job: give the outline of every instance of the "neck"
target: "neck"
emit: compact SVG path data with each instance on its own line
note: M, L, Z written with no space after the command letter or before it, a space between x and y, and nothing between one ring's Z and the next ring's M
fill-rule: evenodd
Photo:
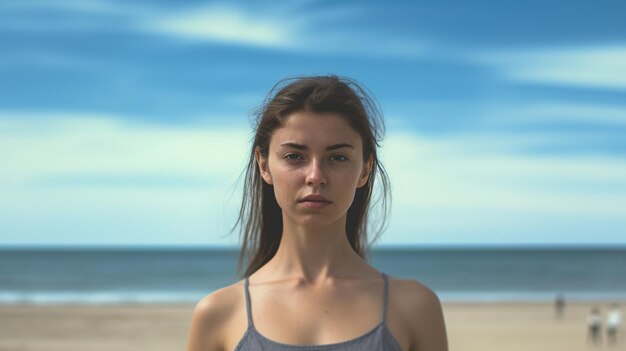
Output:
M310 285L317 285L337 277L347 277L353 275L355 271L367 264L353 249L348 241L345 229L345 216L343 219L324 227L314 227L299 225L283 218L283 231L280 244L276 254L266 265L274 277L280 279L297 279L300 283Z

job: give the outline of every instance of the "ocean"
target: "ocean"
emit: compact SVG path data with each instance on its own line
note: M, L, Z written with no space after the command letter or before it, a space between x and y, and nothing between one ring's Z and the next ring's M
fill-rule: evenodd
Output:
M86 304L127 303L163 303L196 302L208 293L239 280L235 273L238 252L232 249L162 249L112 248L106 249L84 248L47 249L0 248L0 304L14 304L18 303L39 304L73 303ZM394 248L373 250L371 264L379 270L398 278L418 280L433 289L443 301L476 302L525 301L551 301L561 292L569 300L626 300L626 249L545 248L541 249L488 248L478 249L459 248L453 249L432 248L426 249Z

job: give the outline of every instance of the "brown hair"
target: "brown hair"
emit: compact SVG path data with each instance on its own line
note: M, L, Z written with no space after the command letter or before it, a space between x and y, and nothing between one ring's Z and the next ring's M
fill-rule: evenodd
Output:
M350 244L357 254L367 260L369 255L369 246L367 242L368 220L371 204L380 205L381 218L375 231L376 235L372 243L378 239L385 227L387 214L390 202L390 185L388 177L378 158L377 150L384 134L384 122L380 110L371 95L355 81L349 78L331 75L319 76L292 77L281 80L270 90L264 102L254 114L254 127L255 133L248 162L244 174L243 196L238 218L233 229L241 225L242 244L238 259L237 274L240 274L243 260L249 259L243 277L248 277L272 258L278 249L282 234L282 211L275 198L273 188L262 180L255 158L255 150L258 148L263 156L267 156L271 137L274 130L281 127L283 119L296 111L307 110L315 113L332 112L341 114L360 135L363 142L363 156L365 161L371 156L373 160L372 169L366 184L357 189L353 202L347 213L346 232ZM380 193L374 202L370 202L376 178L380 178Z

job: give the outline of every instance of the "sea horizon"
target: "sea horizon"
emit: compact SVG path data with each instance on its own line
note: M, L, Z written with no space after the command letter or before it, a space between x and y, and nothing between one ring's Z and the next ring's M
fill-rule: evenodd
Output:
M238 251L236 247L158 246L143 245L107 246L64 245L46 246L11 246L0 246L0 304L68 304L153 303L192 303L219 288L237 282L240 278L235 274ZM494 246L441 246L397 247L386 245L372 248L370 263L377 269L397 278L418 280L433 289L443 302L549 302L561 293L570 301L626 301L626 247L586 246Z

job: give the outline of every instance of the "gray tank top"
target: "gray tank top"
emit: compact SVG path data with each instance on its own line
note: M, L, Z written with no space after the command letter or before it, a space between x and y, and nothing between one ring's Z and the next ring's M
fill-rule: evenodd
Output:
M380 322L371 330L360 336L346 341L331 344L313 345L291 345L277 342L269 339L259 333L254 327L252 320L248 277L245 278L245 293L248 327L242 338L237 345L234 351L307 351L311 350L338 351L402 351L401 347L386 325L385 318L387 306L388 284L388 277L381 271L384 282L384 290L383 309Z

